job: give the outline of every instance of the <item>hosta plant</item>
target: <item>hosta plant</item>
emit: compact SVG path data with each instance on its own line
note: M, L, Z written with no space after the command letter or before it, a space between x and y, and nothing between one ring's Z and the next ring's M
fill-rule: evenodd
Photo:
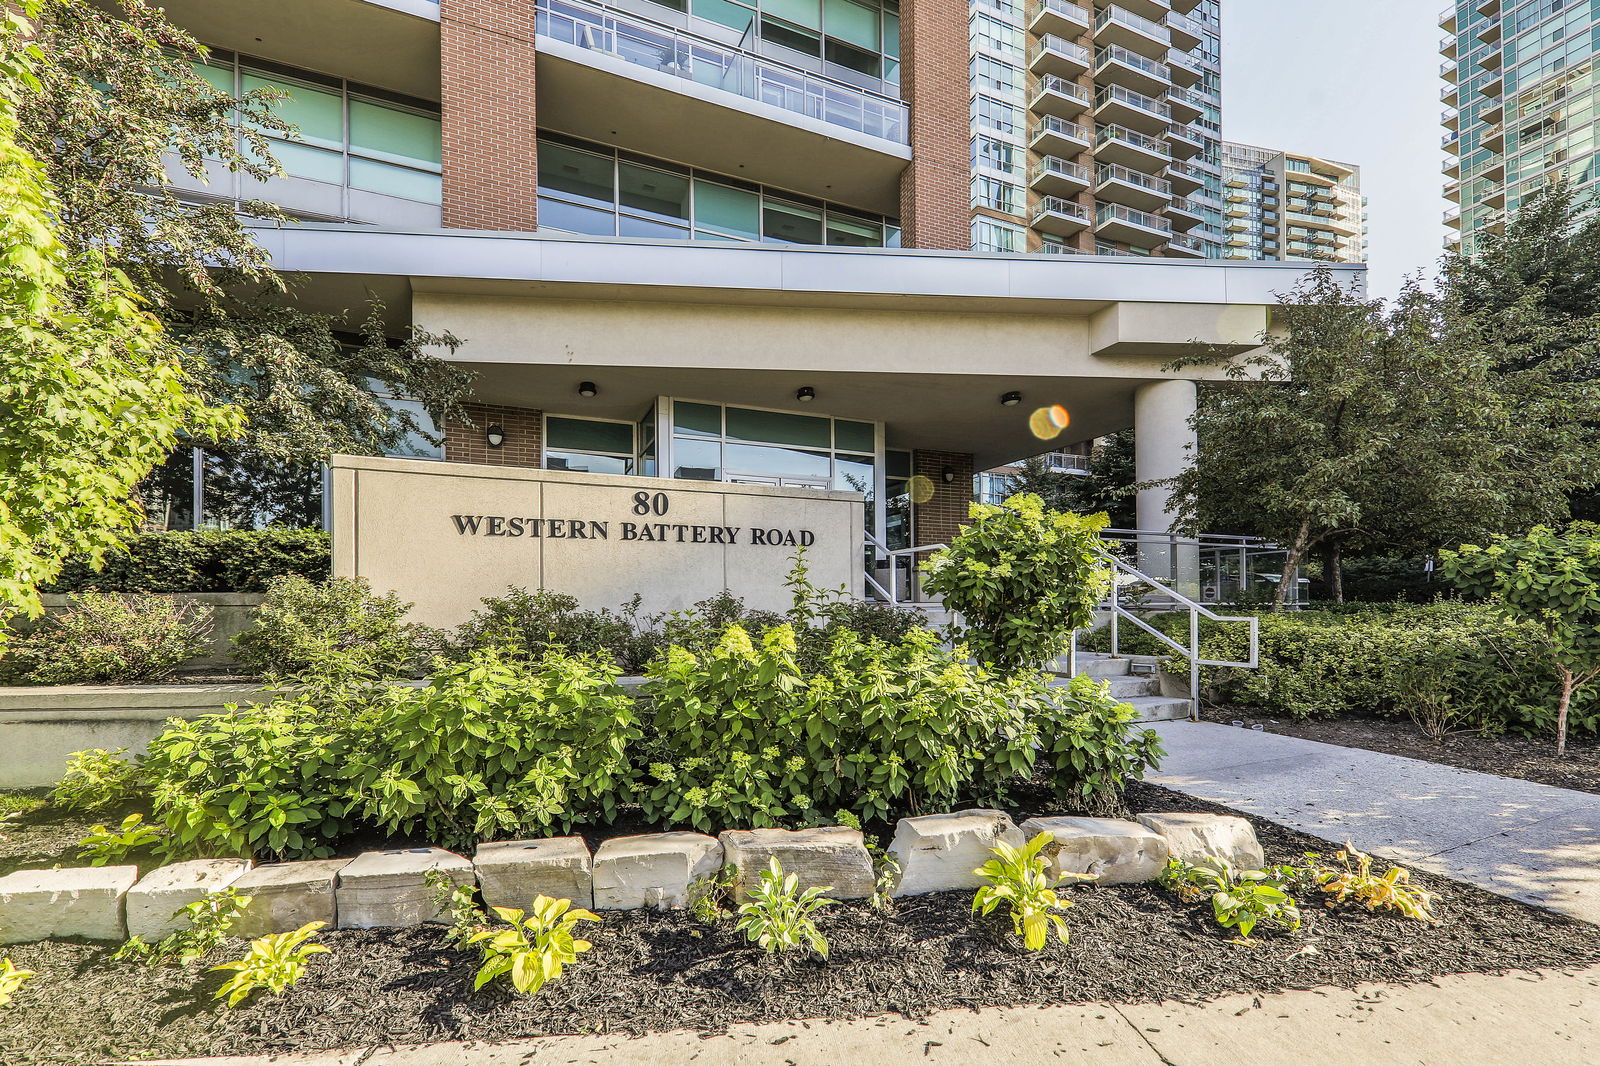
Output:
M1410 882L1408 871L1395 865L1382 875L1372 874L1373 857L1360 851L1349 841L1344 848L1332 857L1342 865L1335 867L1322 864L1320 855L1308 853L1308 873L1322 893L1330 897L1327 901L1329 905L1353 901L1372 911L1394 911L1414 920L1435 923L1439 920L1431 911L1435 894Z
M166 835L162 827L144 824L142 814L134 813L125 817L118 828L114 830L104 825L95 825L87 836L79 841L80 856L89 860L92 866L100 866L119 861L130 852L149 847L164 839Z
M211 967L216 971L230 972L232 976L217 991L214 998L225 999L228 1009L236 1006L255 991L263 989L274 995L280 994L299 980L305 972L307 960L313 955L330 952L328 948L310 940L327 923L315 920L294 931L267 935L252 941L246 955L241 959Z
M474 988L479 989L505 974L517 992L535 994L546 982L560 978L564 968L590 949L591 943L573 936L579 921L600 922L599 917L588 910L572 907L571 901L538 895L529 913L513 908L494 907L493 911L510 928L485 928L471 935L467 942L479 946L484 957L475 979Z
M796 874L784 875L779 859L775 857L770 860L768 869L761 874L749 900L740 905L736 928L771 955L810 946L824 960L828 957L829 943L815 924L814 915L835 901L823 896L831 888L813 887L800 891Z
M18 991L25 982L35 977L35 971L17 969L9 958L0 958L0 1007L4 1007L10 1003L14 994Z
M1300 871L1291 866L1275 866L1260 870L1240 871L1224 860L1213 859L1204 864L1192 864L1180 859L1171 859L1160 877L1160 882L1188 903L1210 898L1216 922L1224 928L1236 928L1241 938L1248 939L1258 924L1264 923L1292 931L1301 927L1301 916L1298 905L1287 890L1300 875Z
M1055 890L1061 879L1049 873L1050 862L1039 853L1055 838L1048 832L1040 832L1020 849L1002 841L992 849L995 857L973 872L990 883L977 889L971 911L987 916L1003 904L1008 907L1014 933L1023 938L1025 950L1034 951L1044 949L1052 929L1060 943L1067 944L1069 937L1067 924L1059 912L1070 906Z

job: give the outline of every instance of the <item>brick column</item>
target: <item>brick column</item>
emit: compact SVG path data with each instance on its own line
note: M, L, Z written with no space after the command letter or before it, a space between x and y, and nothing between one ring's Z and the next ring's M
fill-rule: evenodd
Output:
M932 485L932 496L924 502L914 502L922 493L913 488L913 546L950 542L968 518L968 507L972 500L974 457L968 453L917 450L913 453L912 470L914 479L927 479L919 485ZM947 483L942 475L947 467L953 472L953 480Z
M536 6L533 0L440 0L443 200L443 225L448 228L533 231L537 221L537 183L535 83L535 38Z
M528 467L542 466L542 411L492 404L468 403L462 405L473 425L460 421L447 422L445 429L444 453L446 461L492 465ZM492 448L487 444L486 433L490 425L500 425L505 435L504 443L498 448Z
M969 76L969 6L967 0L909 0L901 5L901 89L910 109L909 136L913 158L901 177L902 245L909 248L967 250L971 247Z

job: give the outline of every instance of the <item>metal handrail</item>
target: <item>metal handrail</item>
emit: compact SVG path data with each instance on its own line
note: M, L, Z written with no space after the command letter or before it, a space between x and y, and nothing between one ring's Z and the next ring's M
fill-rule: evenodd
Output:
M884 541L871 531L863 531L867 541L875 550L874 562L879 561L879 557L886 557L889 563L889 584L887 590L869 572L867 580L887 601L890 605L898 606L901 601L899 596L897 559L904 557L913 558L917 555L928 552L947 549L949 544L943 543L924 545L901 549L890 549Z

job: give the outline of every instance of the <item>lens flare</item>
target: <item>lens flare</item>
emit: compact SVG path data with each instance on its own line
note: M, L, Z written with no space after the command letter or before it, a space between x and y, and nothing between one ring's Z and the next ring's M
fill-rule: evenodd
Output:
M907 489L913 503L918 504L925 504L932 500L935 492L935 486L931 479L922 475L914 475L908 480Z
M1070 414L1064 406L1058 405L1036 409L1030 416L1029 421L1030 429L1034 436L1041 440L1052 440L1059 436L1070 424Z

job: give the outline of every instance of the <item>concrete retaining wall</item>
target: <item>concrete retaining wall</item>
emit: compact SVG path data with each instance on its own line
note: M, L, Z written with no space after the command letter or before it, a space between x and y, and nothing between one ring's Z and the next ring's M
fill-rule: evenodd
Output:
M233 638L252 625L256 609L264 600L262 593L210 592L193 593L157 594L179 601L212 607L213 613L213 629L205 651L198 657L185 664L185 668L204 670L230 668L235 665ZM71 594L49 594L41 596L47 616L61 613L68 609L75 597ZM26 621L16 624L18 631L25 632L32 627Z
M264 698L261 685L254 683L115 686L49 686L0 688L0 788L46 787L60 780L71 752L95 747L143 752L149 741L162 732L167 718L192 718L222 710L225 705Z

